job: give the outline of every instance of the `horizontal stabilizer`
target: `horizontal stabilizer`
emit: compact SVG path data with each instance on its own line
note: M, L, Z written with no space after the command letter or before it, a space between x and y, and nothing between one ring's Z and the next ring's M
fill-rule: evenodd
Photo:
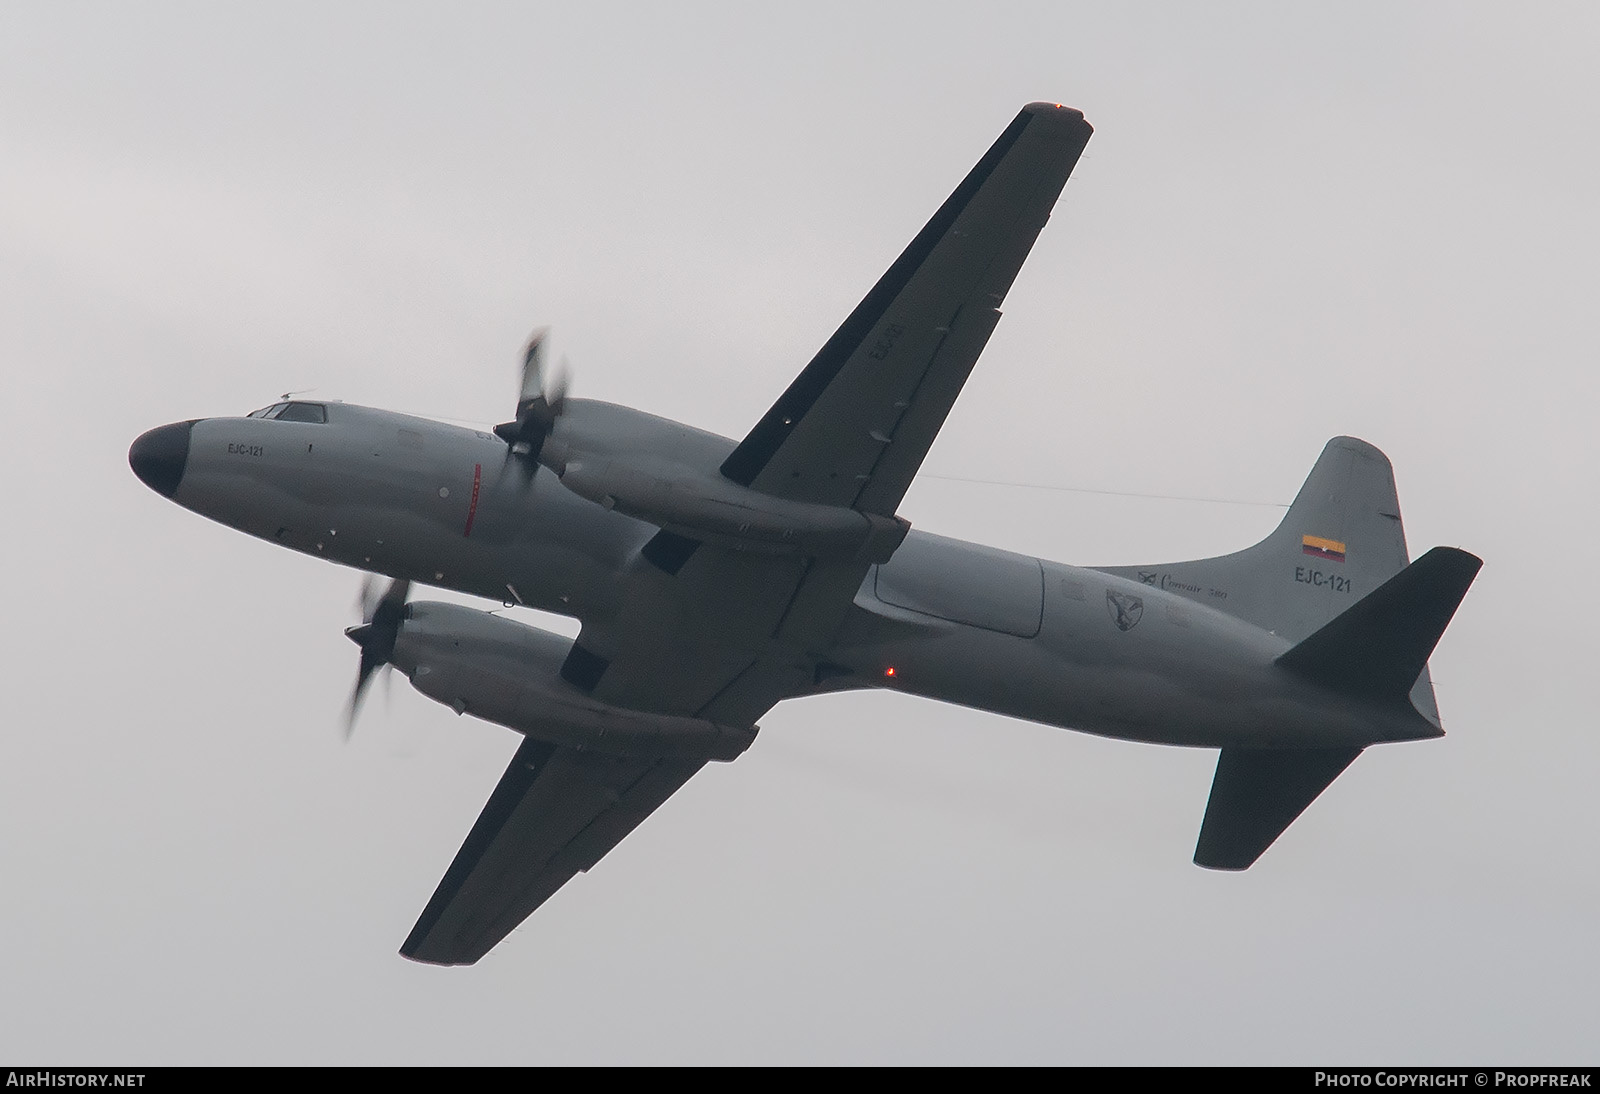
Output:
M1403 699L1412 689L1433 650L1482 564L1478 557L1456 548L1436 547L1278 658L1277 664L1311 680L1353 696L1377 699Z
M1304 750L1271 750L1223 749L1220 754L1208 805L1193 859L1196 864L1209 869L1246 870L1309 805L1363 750L1356 748Z

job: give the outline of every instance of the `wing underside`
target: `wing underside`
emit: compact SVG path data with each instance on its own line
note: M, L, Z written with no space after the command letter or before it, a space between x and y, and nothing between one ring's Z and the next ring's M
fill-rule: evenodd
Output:
M1000 317L998 310L1093 131L1080 112L1050 103L1026 106L803 371L723 464L722 473L736 482L776 496L892 516Z
M634 759L559 747L529 738L522 743L400 952L409 959L441 965L474 964L571 878L599 860L703 766L703 761L679 759Z

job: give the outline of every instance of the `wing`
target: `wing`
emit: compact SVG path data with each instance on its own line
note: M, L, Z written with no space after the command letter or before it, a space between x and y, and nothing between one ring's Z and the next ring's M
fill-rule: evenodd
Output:
M1092 132L1079 111L1035 103L1021 113L720 469L730 480L774 496L892 516L991 333L1002 301ZM561 675L594 698L628 708L748 725L783 697L803 693L814 681L815 651L825 648L865 576L866 565L716 549L663 531L641 553L646 565L621 577L626 586L616 618L587 621ZM699 770L704 761L627 759L551 746L529 739L523 743L401 951L408 958L439 964L474 963L574 875L590 867Z
M727 478L769 494L892 516L1000 317L999 308L1093 131L1079 111L1037 102L1026 106L799 376L721 466Z
M591 867L702 767L704 761L631 759L559 747L528 738L522 743L400 952L412 960L443 965L471 964L477 961L576 874Z
M1079 111L1038 102L1023 109L793 383L720 466L727 479L774 496L892 517L1000 316L998 309L1093 132ZM580 643L597 649L606 668L585 680L596 696L635 707L671 693L678 712L738 724L815 679L807 655L826 647L865 575L866 563L776 558L718 548L663 530L641 552L660 574L638 576L617 620L586 628Z

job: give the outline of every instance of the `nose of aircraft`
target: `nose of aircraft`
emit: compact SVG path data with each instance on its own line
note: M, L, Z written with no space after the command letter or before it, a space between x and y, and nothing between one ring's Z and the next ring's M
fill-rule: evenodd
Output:
M189 452L191 432L194 420L161 426L148 431L136 439L129 450L129 463L135 474L150 488L167 497L172 497L182 479Z

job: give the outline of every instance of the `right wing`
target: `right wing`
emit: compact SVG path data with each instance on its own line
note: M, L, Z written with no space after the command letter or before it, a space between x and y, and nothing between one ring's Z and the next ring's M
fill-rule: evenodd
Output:
M636 759L556 746L526 737L400 951L412 960L441 965L473 964L576 874L592 866L700 769L705 761L690 759Z

